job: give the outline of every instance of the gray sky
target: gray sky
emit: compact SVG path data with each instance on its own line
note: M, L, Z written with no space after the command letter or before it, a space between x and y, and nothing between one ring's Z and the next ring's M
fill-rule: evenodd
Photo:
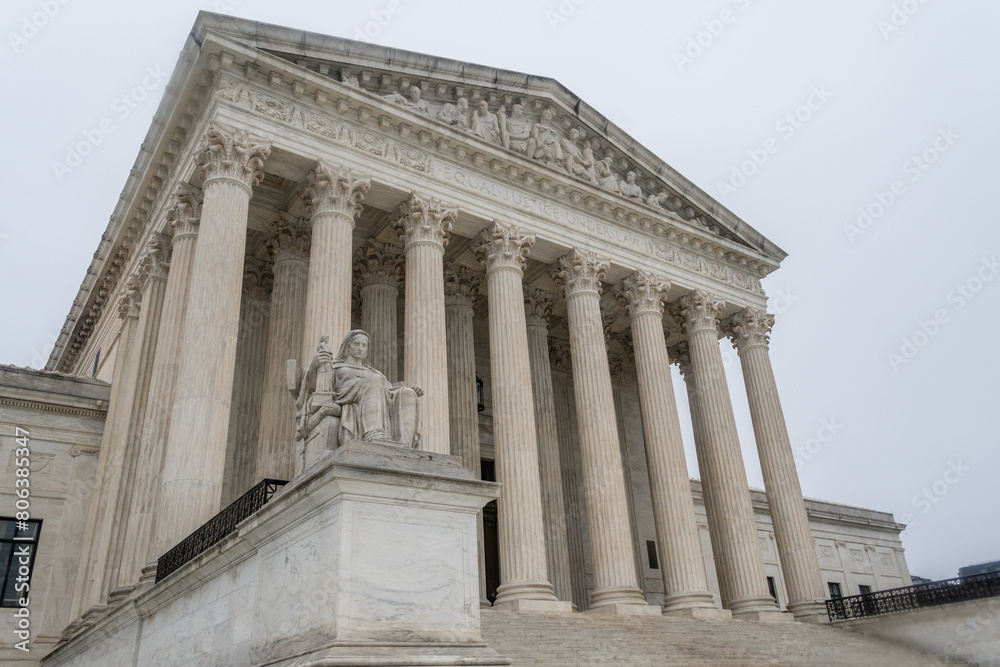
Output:
M7 103L0 107L8 154L1 167L7 213L0 217L0 302L0 363L43 366L107 223L198 8L462 60L556 78L790 254L779 271L764 281L777 320L771 352L805 495L887 511L912 524L902 535L912 573L937 579L955 576L958 566L1000 558L996 511L1000 503L1000 449L995 425L1000 357L987 338L1000 328L1000 229L996 212L1000 55L1000 5L982 0L849 0L821 3L751 0L630 2L625 0L464 2L421 0L357 0L349 2L234 0L158 3L66 0L8 0L3 7L4 42L0 49ZM724 344L750 484L762 487L739 364ZM91 153L64 170L68 149L84 140L95 144ZM697 474L689 427L685 433L691 474ZM680 391L682 422L688 409Z

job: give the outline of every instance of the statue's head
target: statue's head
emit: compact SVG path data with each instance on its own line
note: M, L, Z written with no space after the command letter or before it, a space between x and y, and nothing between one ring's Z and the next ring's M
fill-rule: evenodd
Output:
M344 361L350 356L362 361L366 360L369 344L369 335L364 330L352 330L345 336L336 359L339 361Z
M515 117L520 117L523 112L523 107L520 103L515 103L512 107L512 112Z
M421 90L418 86L414 85L409 87L409 91L413 100L419 100L421 95Z
M488 112L488 102L485 100L481 100L478 104L478 109L481 114L484 114Z

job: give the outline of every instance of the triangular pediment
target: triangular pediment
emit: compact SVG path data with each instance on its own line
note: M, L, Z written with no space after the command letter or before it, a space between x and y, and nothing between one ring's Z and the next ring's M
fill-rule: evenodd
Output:
M621 197L630 204L646 208L655 217L686 223L702 234L721 239L756 252L775 267L787 254L648 150L573 93L553 79L445 59L412 52L202 12L196 25L196 33L211 31L287 62L290 69L302 68L391 103L418 116L430 126L448 127L481 139L501 150L553 169L562 176L592 186L612 200Z

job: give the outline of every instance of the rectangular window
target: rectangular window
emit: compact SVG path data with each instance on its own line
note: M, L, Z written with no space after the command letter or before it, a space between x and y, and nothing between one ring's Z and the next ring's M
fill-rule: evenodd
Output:
M842 597L841 584L834 582L828 582L828 585L831 599L837 599Z
M777 602L777 597L774 577L770 576L767 576L767 582L770 594Z
M19 607L18 600L27 593L24 584L29 584L37 547L41 522L36 520L30 520L23 522L0 517L0 570L2 598L0 607Z
M655 541L647 540L646 543L647 547L647 551L650 569L654 570L658 569L658 562L656 546Z
M871 586L867 585L859 585L859 588L860 594L868 594L872 592L872 590Z

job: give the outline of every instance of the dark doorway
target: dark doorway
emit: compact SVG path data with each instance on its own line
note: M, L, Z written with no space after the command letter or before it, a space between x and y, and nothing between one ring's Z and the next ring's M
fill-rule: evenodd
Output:
M500 583L499 543L498 538L498 514L497 501L491 501L483 509L484 533L485 572L487 597L491 603L495 601ZM492 482L496 481L494 461L482 460L481 465L482 480Z

